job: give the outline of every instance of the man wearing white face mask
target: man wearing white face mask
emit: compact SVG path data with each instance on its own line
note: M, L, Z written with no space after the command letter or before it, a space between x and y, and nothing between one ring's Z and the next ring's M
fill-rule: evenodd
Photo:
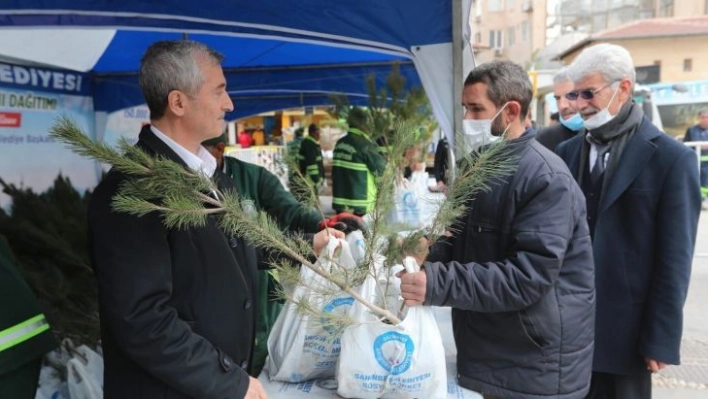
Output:
M553 93L559 113L559 123L555 125L545 128L539 130L536 136L537 141L552 151L562 142L575 136L577 132L581 131L584 127L582 117L577 111L574 106L575 102L568 100L565 96L567 93L573 91L574 84L569 75L567 67L558 71L554 77L553 88Z
M701 202L695 153L659 130L643 114L641 106L634 103L632 94L635 78L634 62L626 49L616 45L600 44L587 48L576 58L569 70L576 87L566 97L575 101L587 132L559 145L557 152L566 162L585 194L595 262L597 298L593 375L589 398L651 398L651 374L670 364L678 364L682 330L682 313L688 286Z
M589 388L593 345L594 307L593 261L583 195L561 159L537 142L532 131L523 127L532 97L531 83L526 72L519 66L509 61L494 61L479 66L470 73L465 82L462 97L468 131L489 140L504 138L503 155L513 158L517 168L508 175L488 182L490 190L476 195L448 241L434 246L429 257L420 272L401 274L401 292L408 305L451 306L457 354L458 383L462 386L483 393L485 398L582 398Z

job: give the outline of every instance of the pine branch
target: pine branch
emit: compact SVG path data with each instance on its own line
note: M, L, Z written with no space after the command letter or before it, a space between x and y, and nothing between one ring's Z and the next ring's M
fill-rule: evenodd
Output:
M455 224L463 216L469 202L479 193L489 189L494 180L514 171L513 157L505 153L503 140L483 152L471 152L459 162L460 173L449 186L446 200L441 203L438 212L429 228L412 232L404 237L399 237L400 226L391 225L387 218L395 203L396 186L401 184L402 172L408 161L404 156L405 151L421 143L421 125L433 127L434 123L425 124L426 116L416 116L426 109L427 100L418 92L410 93L404 97L402 93L404 82L391 78L391 90L377 92L372 88L372 103L381 107L369 107L369 124L389 133L390 150L387 169L377 180L378 191L367 238L365 267L348 270L332 260L333 268L326 269L308 259L312 254L311 244L298 235L288 235L264 212L245 212L237 194L231 191L221 192L213 181L163 157L152 157L140 149L122 141L119 146L122 153L100 143L92 143L69 119L63 118L53 129L53 135L80 154L111 164L119 171L130 176L120 188L113 202L114 209L141 217L151 212L160 212L167 228L183 228L189 226L204 226L210 216L214 217L223 231L234 236L242 237L254 246L272 249L308 268L360 302L380 318L399 324L400 320L394 312L362 298L354 287L361 283L365 274L380 272L369 267L383 254L388 264L401 263L404 256L420 250L420 239L425 235L435 241L447 231L453 230ZM299 282L299 276L288 262L273 261L273 265L285 286ZM322 312L312 307L306 300L299 299L302 312L315 312L322 317ZM331 290L313 287L313 291L323 295L333 295ZM290 158L291 169L300 179L305 179ZM388 104L387 93L391 94L395 102ZM382 109L384 105L392 106L391 111ZM380 271L389 272L384 265ZM385 285L377 289L386 290Z

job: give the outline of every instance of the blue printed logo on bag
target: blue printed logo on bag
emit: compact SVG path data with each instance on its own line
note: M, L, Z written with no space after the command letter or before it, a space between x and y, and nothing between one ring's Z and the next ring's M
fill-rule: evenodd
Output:
M345 315L354 302L354 297L347 297L337 298L331 301L325 305L323 309L325 313L331 313L335 311L339 314ZM327 318L323 317L321 319L322 326L324 330L331 334L335 334L335 328L327 323ZM346 306L346 308L341 308L342 306Z
M373 347L375 358L380 366L386 370L391 375L398 375L407 371L411 366L411 362L414 349L414 344L410 336L393 331L389 331L378 336L374 342Z

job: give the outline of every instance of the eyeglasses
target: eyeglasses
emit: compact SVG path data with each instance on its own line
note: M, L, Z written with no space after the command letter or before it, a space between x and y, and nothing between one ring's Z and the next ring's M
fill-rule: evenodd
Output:
M604 89L617 82L613 81L597 89L593 90L589 89L578 91L572 91L565 94L565 98L571 101L576 101L579 97L585 100L592 100L595 94Z

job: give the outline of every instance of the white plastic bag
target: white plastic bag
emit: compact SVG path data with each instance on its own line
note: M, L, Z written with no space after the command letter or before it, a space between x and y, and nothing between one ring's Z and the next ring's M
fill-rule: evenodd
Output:
M440 332L437 325L432 308L422 307L410 307L401 324L395 326L381 322L357 302L353 307L352 314L360 323L345 329L341 339L341 354L337 369L338 394L345 398L373 399L378 398L427 398L432 399L445 398L447 394L447 386L445 353ZM377 292L376 280L369 277L362 288L362 296L370 300L377 301L377 297L388 294Z
M327 321L298 311L296 305L288 300L275 323L268 340L269 355L267 364L271 380L290 382L300 382L312 379L334 376L340 351L340 335L337 330L327 325ZM302 298L307 298L310 305L326 313L347 314L354 301L353 297L341 291L333 284L303 265L300 272L300 282L293 291L293 297L296 301ZM316 262L329 271L334 267L353 268L357 265L353 259L347 242L331 238L327 248ZM327 291L340 293L322 295ZM332 262L334 258L337 266ZM338 256L334 255L339 250Z
M83 344L77 348L73 349L74 355L67 363L67 381L69 393L71 399L103 399L103 360L101 356Z
M389 215L388 219L390 223L401 226L404 229L416 229L421 227L421 211L419 201L419 195L412 184L407 179L402 179L396 184L395 193L394 206Z
M355 230L346 235L345 239L349 246L350 251L355 264L359 265L366 260L366 243L365 239L361 230Z

